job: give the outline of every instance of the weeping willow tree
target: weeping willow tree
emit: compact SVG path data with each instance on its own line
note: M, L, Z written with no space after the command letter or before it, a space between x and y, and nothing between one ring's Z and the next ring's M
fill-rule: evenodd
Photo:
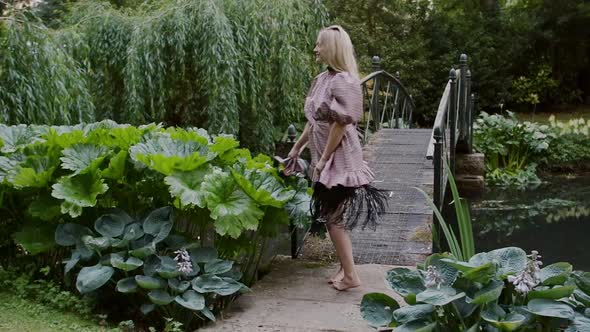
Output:
M52 38L45 41L60 53L69 73L79 75L77 90L90 96L85 100L98 119L110 118L116 121L137 124L149 122L163 122L168 125L195 126L206 127L211 133L225 133L237 135L245 146L266 152L272 149L276 132L285 129L288 123L301 119L304 95L310 80L319 68L315 65L312 52L317 31L326 21L326 12L320 0L293 1L289 0L171 0L146 4L133 10L113 8L110 4L91 1L79 2L72 8L64 26L49 33ZM10 27L7 40L22 47L24 39L15 38L16 29ZM21 107L34 114L40 110L29 106L37 100L33 98ZM23 117L16 120L3 120L10 123L29 122L29 118ZM32 93L42 99L47 97L34 88ZM20 68L24 77L32 72L25 68ZM10 55L15 59L23 49ZM34 59L22 59L24 65ZM39 66L51 66L48 62Z
M67 124L94 121L94 106L88 90L85 72L76 63L48 29L35 22L29 22L25 16L18 16L13 18L0 21L0 121L10 124L26 123L43 124Z

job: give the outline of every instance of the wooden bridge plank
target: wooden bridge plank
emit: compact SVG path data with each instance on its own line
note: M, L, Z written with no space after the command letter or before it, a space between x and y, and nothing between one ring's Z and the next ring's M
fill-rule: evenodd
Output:
M352 233L353 250L356 264L368 264L372 263L398 265L414 265L420 262L432 252L432 247L430 226L432 222L432 212L423 195L414 188L419 188L430 194L432 190L433 176L433 163L425 158L431 138L432 129L382 129L374 135L365 147L365 157L375 174L375 186L389 191L389 206L376 231L356 229Z

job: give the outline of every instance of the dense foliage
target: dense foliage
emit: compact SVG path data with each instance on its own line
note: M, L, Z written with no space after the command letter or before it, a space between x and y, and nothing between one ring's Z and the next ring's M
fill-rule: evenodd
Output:
M206 317L213 318L202 306L205 302L200 294L216 292L220 295L230 295L243 288L241 282L251 284L255 279L263 257L268 257L267 244L286 230L290 220L301 226L307 223L309 200L308 185L306 179L281 177L270 158L264 155L253 157L247 149L239 149L238 141L229 135L211 136L204 130L196 128L166 128L153 124L137 127L104 121L87 125L65 126L0 126L0 175L2 230L2 264L22 265L30 262L20 249L27 253L41 256L36 264L60 271L61 260L65 259L65 275L81 263L76 285L80 293L90 292L110 281L119 282L123 277L130 278L143 266L139 279L164 278L173 278L184 285L205 273L208 280L195 281L192 292L174 290L173 285L159 287L155 293L145 292L142 304L149 299L158 305L178 295L178 306L165 307L163 313L188 323L181 310L176 317L173 310L183 307L199 311ZM181 280L176 272L172 252L186 248L194 273ZM193 251L212 246L205 259ZM55 245L74 247L70 255ZM136 286L131 279L126 279L124 287ZM172 206L152 212L157 206Z
M322 26L326 15L320 2L313 0L298 2L282 0L215 1L214 0L150 2L133 10L117 9L107 3L84 1L77 2L63 18L64 22L59 28L47 29L41 23L22 15L6 20L0 34L0 55L4 62L0 66L0 84L6 88L0 95L0 112L5 123L69 124L106 118L133 124L162 121L168 125L194 125L207 128L211 133L238 134L242 144L260 151L272 151L276 133L285 130L287 123L300 120L302 100L312 76L317 69L311 52L318 29Z
M537 104L541 107L557 104L575 104L587 102L590 95L589 39L590 31L584 28L590 24L590 4L582 0L555 1L551 0L518 0L514 1L498 0L476 1L452 0L421 0L413 1L391 0L376 1L372 0L327 0L326 3L333 17L332 21L342 24L350 32L365 72L370 71L370 58L376 54L383 59L382 66L391 73L400 72L404 84L409 87L424 120L432 120L451 64L457 63L459 53L465 53L469 55L473 71L474 90L479 94L479 104L488 112L498 110L500 103L513 109L522 108L532 109L532 105Z
M573 270L572 265L563 262L552 264L541 269L540 256L535 252L528 256L521 248L509 247L477 254L467 261L461 261L448 254L434 254L415 270L404 268L394 268L386 273L386 281L393 290L404 298L409 305L401 308L395 300L384 294L378 293L365 294L361 306L361 314L373 327L384 326L394 327L396 332L421 330L419 331L548 331L562 328L566 331L584 331L590 329L590 316L587 309L590 305L590 273Z
M119 207L135 218L143 217L155 206L173 205L177 212L177 229L191 237L199 237L201 245L211 245L219 249L223 257L244 259L243 271L248 275L247 282L251 282L261 256L260 245L277 234L291 217L299 226L307 221L309 194L306 180L296 178L281 178L269 157L262 155L253 158L248 150L238 148L238 142L230 136L210 136L202 129L164 128L153 124L139 127L116 124L110 120L86 125L68 126L0 126L0 176L2 196L3 255L15 256L15 248L6 237L13 233L15 241L32 254L45 252L54 246L53 234L59 222L89 223L110 208ZM252 241L253 237L259 238L260 242Z
M492 115L483 112L474 124L474 146L476 150L485 154L486 173L486 180L492 185L514 186L523 188L532 183L540 181L536 173L538 166L546 168L553 168L587 163L590 159L590 134L588 130L588 125L584 119L576 119L566 122L556 121L551 117L549 124L541 124L527 121L521 122L515 117L514 113L508 112L507 117L498 114Z

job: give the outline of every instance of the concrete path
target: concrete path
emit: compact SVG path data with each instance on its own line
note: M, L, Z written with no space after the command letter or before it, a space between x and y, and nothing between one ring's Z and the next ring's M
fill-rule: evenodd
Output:
M370 264L357 266L363 285L358 288L342 292L333 289L326 280L337 269L337 265L300 260L293 260L284 257L272 263L271 272L267 275L252 288L253 292L242 296L225 311L223 319L200 330L206 331L273 332L294 332L339 331L354 332L375 331L360 316L360 303L364 294L372 292L383 292L395 298L401 303L402 299L385 286L385 273L394 266Z

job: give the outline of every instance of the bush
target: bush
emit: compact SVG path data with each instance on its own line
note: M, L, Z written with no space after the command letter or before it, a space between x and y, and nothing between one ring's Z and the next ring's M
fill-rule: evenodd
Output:
M270 157L263 155L252 157L248 149L238 149L239 144L233 137L224 135L211 137L204 129L164 128L154 124L138 127L116 124L110 120L86 125L68 126L0 126L0 177L3 199L0 214L8 230L17 230L12 235L15 241L29 253L35 255L52 249L55 245L54 232L59 223L75 222L87 226L111 208L119 207L135 218L143 218L156 206L173 206L177 216L177 229L191 237L198 237L201 245L215 246L224 258L243 260L247 284L251 283L256 274L264 243L277 236L292 220L301 227L309 221L308 214L309 193L307 181L301 178L281 178Z
M366 294L361 303L361 315L374 327L395 327L395 331L413 331L420 329L427 331L546 331L558 329L568 331L585 331L590 329L590 316L587 309L590 305L590 272L573 271L571 264L560 262L541 269L540 255L534 251L528 256L521 248L509 247L477 254L467 261L461 261L448 254L434 254L415 270L404 268L394 268L386 273L386 281L393 290L404 298L408 305L400 308L398 302L386 295L378 293Z

